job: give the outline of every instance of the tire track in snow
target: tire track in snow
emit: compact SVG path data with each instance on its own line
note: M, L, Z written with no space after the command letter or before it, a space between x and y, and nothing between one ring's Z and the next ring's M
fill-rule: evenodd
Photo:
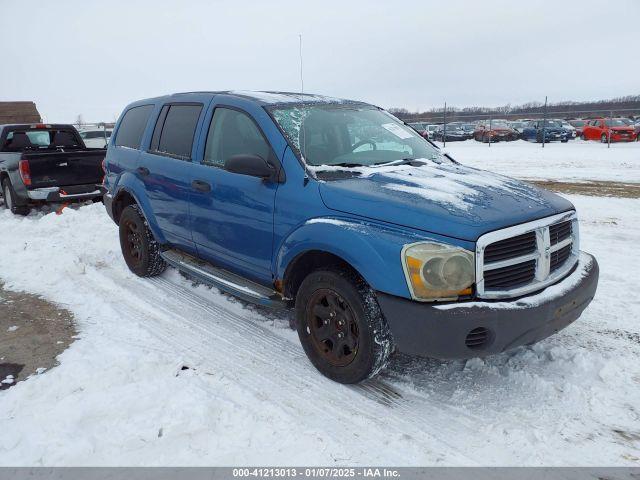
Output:
M358 427L357 419L363 418L376 424L383 432L391 430L402 436L409 436L429 451L442 451L442 445L448 445L446 460L464 464L478 464L482 462L447 442L454 429L459 431L456 435L462 435L472 426L454 422L448 417L446 425L439 419L441 410L427 404L409 403L401 397L395 398L376 380L357 386L341 386L322 377L307 361L301 347L271 331L267 328L224 307L223 303L229 300L220 295L221 302L203 297L194 289L177 284L163 277L151 279L127 281L129 284L117 307L123 317L135 317L143 328L183 352L189 352L199 369L206 366L216 371L223 364L227 371L244 370L235 379L254 394L261 395L264 391L259 385L266 382L270 384L269 395L278 397L278 404L287 406L297 417L302 413L318 415L325 420L319 423L333 422L340 416L346 427ZM310 403L310 396L312 401L320 398L331 404L331 409L318 408L305 412L301 411ZM122 291L122 278L109 271L101 271L115 287ZM379 448L379 441L371 442L371 448ZM442 455L435 455L434 461L442 460ZM268 366L268 372L260 372L263 366ZM242 358L250 367L240 364ZM101 289L104 285L96 284L94 288ZM180 300L168 303L167 298ZM401 458L404 448L397 452Z

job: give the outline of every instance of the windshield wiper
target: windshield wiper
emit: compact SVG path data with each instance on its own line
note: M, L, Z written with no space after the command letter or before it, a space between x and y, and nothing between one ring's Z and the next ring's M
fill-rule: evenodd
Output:
M358 163L354 163L342 162L344 163L330 164L326 164L323 166L332 167L338 167L351 168L364 167L368 165Z
M407 158L396 160L388 162L380 162L372 164L378 166L383 165L393 166L398 165L404 165L421 166L426 164L423 159Z

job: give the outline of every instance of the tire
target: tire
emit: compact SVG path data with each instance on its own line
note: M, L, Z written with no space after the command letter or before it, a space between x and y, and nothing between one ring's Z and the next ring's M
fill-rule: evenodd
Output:
M130 205L124 209L120 217L119 226L120 243L124 259L128 267L132 272L141 277L150 277L159 275L166 269L167 265L160 255L160 248L148 226L148 224L137 205Z
M6 177L2 183L2 188L4 203L4 208L10 210L13 214L18 215L25 216L29 214L30 208L27 206L16 205L16 200L17 196L9 179Z
M374 376L385 367L394 348L392 336L372 290L362 278L348 272L336 270L318 270L308 275L301 284L297 294L295 307L297 331L303 348L309 359L318 371L330 379L343 384L353 384Z

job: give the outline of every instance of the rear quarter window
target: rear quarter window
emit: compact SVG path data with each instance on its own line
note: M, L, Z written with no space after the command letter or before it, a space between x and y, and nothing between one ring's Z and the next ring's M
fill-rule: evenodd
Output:
M149 117L154 105L144 105L142 106L134 107L130 109L125 113L118 130L115 143L116 146L121 146L135 149L139 149L144 131L146 127Z

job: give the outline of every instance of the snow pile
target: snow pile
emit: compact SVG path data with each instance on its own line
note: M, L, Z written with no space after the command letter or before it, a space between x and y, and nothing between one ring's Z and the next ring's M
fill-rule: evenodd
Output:
M140 279L128 272L120 254L116 228L98 204L61 214L21 218L0 212L0 277L7 287L40 294L75 313L80 338L59 357L61 365L0 392L0 463L4 465L195 465L275 464L360 465L374 463L398 465L570 465L637 465L640 424L636 400L640 395L640 303L635 291L640 275L635 257L630 256L640 237L640 201L572 197L581 218L581 243L601 264L601 284L593 304L575 324L541 344L481 360L446 362L397 356L379 380L348 388L325 379L312 368L284 317L245 306L204 286L194 287L171 269L156 279Z

